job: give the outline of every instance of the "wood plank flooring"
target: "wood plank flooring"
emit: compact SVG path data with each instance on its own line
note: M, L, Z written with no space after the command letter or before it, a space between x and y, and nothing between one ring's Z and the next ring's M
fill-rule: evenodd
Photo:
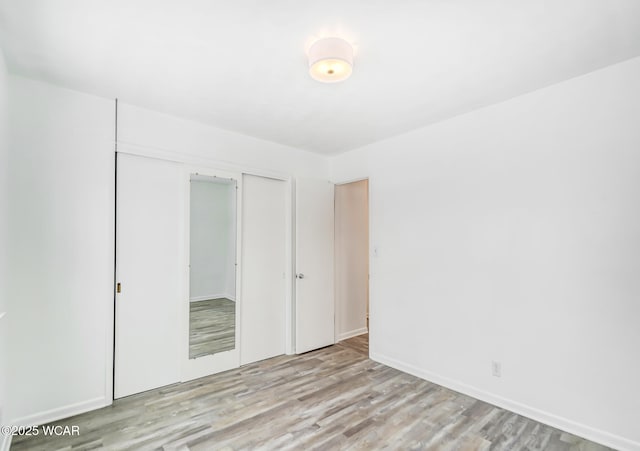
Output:
M299 356L281 356L187 383L174 385L118 400L112 406L53 423L80 426L80 437L15 437L11 450L87 450L91 449L189 451L251 449L277 450L408 449L443 450L567 450L600 451L606 448L377 363L368 358L367 335Z
M225 298L190 302L189 358L195 358L224 351L233 350L235 346L236 303Z

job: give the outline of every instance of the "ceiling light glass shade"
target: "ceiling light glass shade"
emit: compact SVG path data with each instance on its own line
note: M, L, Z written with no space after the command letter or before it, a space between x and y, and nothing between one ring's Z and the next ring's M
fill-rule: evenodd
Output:
M353 66L353 47L343 39L333 37L331 38L323 38L313 43L309 49L309 70L311 77L318 81L328 83L339 82L345 80L351 75Z

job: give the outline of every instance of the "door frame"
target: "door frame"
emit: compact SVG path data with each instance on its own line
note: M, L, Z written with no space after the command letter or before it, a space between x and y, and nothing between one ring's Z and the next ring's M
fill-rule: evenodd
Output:
M371 182L369 176L339 181L333 181L336 187L343 185L365 181L367 181L367 214L368 240L367 247L368 251L367 266L368 273L367 288L367 316L366 321L367 333L370 334L371 330L371 323L370 319L371 309L371 260L373 255L371 245ZM338 287L336 283L334 286L334 298L336 303L335 308L336 313L335 318L335 323L334 327L335 333L335 342L337 343L343 340L339 340L338 327L338 300L337 291ZM337 216L334 210L334 227L337 222ZM335 207L335 190L334 192L334 209ZM337 268L337 264L334 263L334 268ZM334 276L336 281L337 277ZM336 235L334 230L334 236Z

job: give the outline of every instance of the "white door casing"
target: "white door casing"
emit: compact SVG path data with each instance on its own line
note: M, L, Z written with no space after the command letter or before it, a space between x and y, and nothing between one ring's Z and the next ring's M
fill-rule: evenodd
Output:
M367 332L368 295L369 281L369 237L368 228L369 224L368 203L368 179L335 186L335 266L336 320L336 342Z

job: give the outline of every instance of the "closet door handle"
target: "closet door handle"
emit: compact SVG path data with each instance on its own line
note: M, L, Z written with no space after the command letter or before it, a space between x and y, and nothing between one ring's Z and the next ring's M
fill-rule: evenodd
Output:
M300 279L304 279L304 277L305 277L303 273L298 273L297 275L296 273L296 278Z

